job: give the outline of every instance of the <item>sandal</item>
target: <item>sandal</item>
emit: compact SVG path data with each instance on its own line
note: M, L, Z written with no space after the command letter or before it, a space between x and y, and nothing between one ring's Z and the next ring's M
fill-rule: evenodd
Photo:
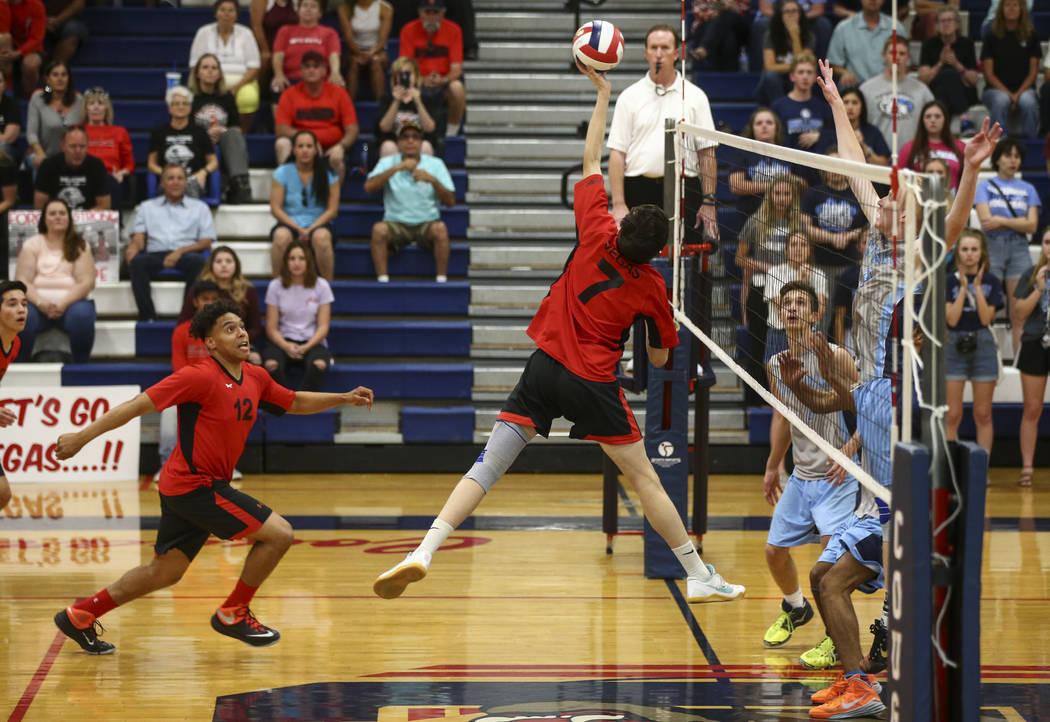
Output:
M1018 486L1027 488L1032 486L1033 468L1023 468L1017 483Z

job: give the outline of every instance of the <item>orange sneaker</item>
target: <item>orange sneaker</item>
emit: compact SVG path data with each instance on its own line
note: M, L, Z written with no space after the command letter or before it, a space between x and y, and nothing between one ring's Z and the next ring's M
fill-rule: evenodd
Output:
M844 673L840 673L833 683L828 687L815 693L811 697L811 703L814 705L822 705L841 695L845 691L847 684ZM876 679L874 675L865 675L867 683L874 689L877 694L881 692L881 685Z
M846 684L841 694L810 710L810 719L827 719L831 720L873 716L879 714L885 710L885 706L879 697L880 685L878 690L867 675L859 675L847 680L843 678Z

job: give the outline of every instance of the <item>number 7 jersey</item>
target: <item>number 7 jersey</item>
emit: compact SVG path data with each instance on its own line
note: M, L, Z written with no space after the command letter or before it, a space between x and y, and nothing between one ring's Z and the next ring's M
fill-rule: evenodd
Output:
M571 253L560 276L552 285L526 332L540 349L561 363L571 372L585 379L601 382L614 381L616 368L634 320L639 318L645 321L651 346L658 348L672 348L679 342L671 313L664 279L651 265L634 263L621 256L616 243L618 232L614 219L609 212L603 177L597 173L578 181L574 190L574 206L579 245Z
M159 410L172 406L178 406L177 445L163 467L159 481L159 491L167 496L183 494L211 484L215 480L229 480L244 449L246 440L260 410L281 416L294 402L295 392L277 384L263 368L244 362L240 379L231 376L219 362L211 358L200 363L186 366L144 391Z

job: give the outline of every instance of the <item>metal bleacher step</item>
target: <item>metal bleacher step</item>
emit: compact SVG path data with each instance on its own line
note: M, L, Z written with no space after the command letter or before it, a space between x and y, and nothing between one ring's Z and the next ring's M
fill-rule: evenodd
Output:
M500 207L472 207L471 213L472 229L476 231L483 229L513 229L533 231L566 231L571 233L575 227L573 212L560 206L532 208L498 206Z
M556 105L548 103L501 103L480 102L470 104L468 126L469 130L486 130L494 128L504 129L513 133L523 127L556 128L563 134L566 128L574 128L581 123L589 120L593 105L566 102ZM470 155L474 154L473 139L471 135ZM607 124L611 124L611 112L607 118Z
M469 312L472 317L494 316L499 317L522 317L531 318L549 290L549 284L533 284L512 283L504 281L500 283L488 283L476 282L471 284L471 298Z
M472 74L469 79L471 102L490 100L497 98L531 95L553 100L572 100L578 102L584 102L595 94L593 86L587 78L578 72L570 73L567 67L564 72L530 72L526 73L514 72L480 72ZM639 78L638 74L631 73L609 75L613 96L617 95Z
M480 11L476 12L476 32L486 39L512 41L523 38L550 40L554 42L563 41L567 46L576 30L573 13L567 12L556 12L557 8L536 12L525 12L516 8L505 12ZM656 18L668 22L674 22L680 18L680 9L671 4L664 5L630 14L607 9L581 8L581 23L597 14L603 19L615 25L625 37L625 42L643 39L645 33L654 23Z

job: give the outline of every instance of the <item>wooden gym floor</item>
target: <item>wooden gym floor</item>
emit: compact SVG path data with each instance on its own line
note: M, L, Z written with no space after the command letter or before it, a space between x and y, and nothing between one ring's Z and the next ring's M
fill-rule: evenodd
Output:
M211 540L180 584L118 609L102 618L115 655L88 657L56 631L51 616L75 598L93 593L151 554L159 500L148 484L14 485L15 499L0 516L0 709L0 720L347 720L393 722L521 719L570 721L807 720L808 693L827 684L830 674L803 671L796 658L823 636L819 620L802 627L783 649L765 650L761 637L778 612L780 597L766 570L763 552L769 513L757 477L722 476L711 479L711 531L703 540L704 554L729 580L747 585L747 598L731 604L685 605L682 583L643 579L640 535L620 535L610 556L599 528L601 481L598 476L512 475L502 481L480 508L474 529L457 531L436 558L429 576L397 601L372 596L371 580L415 545L456 479L449 476L349 475L248 476L244 488L292 520L298 541L251 605L261 620L281 630L280 643L256 650L212 632L208 618L235 584L246 545ZM1036 720L1050 711L1050 471L1039 471L1034 489L1018 490L1015 470L994 469L988 497L982 612L983 717L992 720ZM855 596L865 651L871 640L866 628L879 611L882 599ZM817 557L816 545L794 553L803 576ZM621 503L622 527L636 525L637 502Z

